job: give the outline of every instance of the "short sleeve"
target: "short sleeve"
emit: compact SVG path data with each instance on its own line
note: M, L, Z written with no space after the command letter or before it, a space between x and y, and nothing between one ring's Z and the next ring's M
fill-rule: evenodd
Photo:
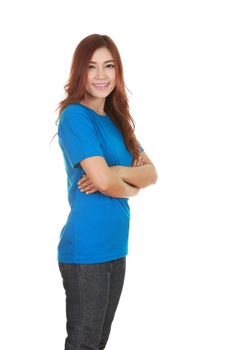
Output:
M82 160L88 157L95 156L104 156L101 147L99 139L97 133L90 117L82 111L78 111L72 106L68 106L62 113L59 121L58 130L59 144L66 154L73 168Z

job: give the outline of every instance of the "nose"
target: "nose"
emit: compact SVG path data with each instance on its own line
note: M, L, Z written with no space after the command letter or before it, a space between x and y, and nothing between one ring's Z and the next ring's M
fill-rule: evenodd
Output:
M105 78L106 76L106 74L104 68L100 67L97 67L96 74L96 78L101 79L101 78Z

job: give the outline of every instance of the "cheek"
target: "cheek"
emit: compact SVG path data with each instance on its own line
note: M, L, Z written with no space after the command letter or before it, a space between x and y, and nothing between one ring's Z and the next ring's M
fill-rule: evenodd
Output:
M109 76L114 84L116 83L116 74L114 70L110 73L110 75Z
M91 74L88 74L87 78L86 87L89 91L92 87L92 83L91 82L93 78L92 78Z
M96 70L94 69L90 69L89 71L88 69L87 76L87 83L89 83L90 84L93 79L94 79L96 74Z

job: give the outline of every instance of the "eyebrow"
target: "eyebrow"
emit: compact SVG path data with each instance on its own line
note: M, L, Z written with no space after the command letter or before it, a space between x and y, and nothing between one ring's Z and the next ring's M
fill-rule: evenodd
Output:
M114 61L114 60L108 60L103 63L115 62ZM91 61L88 63L92 63L96 64L98 62L92 61Z

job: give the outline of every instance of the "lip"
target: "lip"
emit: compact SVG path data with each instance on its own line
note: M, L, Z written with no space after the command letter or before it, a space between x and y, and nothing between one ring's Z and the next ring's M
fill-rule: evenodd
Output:
M108 87L110 83L95 83L97 84L93 84L93 86L99 89L104 89Z

